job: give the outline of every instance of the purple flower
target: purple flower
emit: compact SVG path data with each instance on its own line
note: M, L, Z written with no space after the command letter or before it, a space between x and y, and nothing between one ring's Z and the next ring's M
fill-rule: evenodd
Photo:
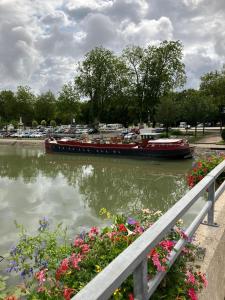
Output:
M127 223L130 225L134 225L138 222L137 221L129 217L127 220Z

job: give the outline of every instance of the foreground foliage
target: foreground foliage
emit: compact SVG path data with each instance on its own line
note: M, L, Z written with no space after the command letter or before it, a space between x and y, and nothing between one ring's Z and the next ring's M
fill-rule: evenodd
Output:
M30 236L22 226L16 225L20 230L19 240L16 246L11 249L8 261L8 272L19 274L23 283L17 287L17 292L6 297L5 287L2 283L2 299L20 299L20 295L25 295L25 299L63 299L68 300L80 290L95 276L147 229L160 217L161 212L150 212L148 209L139 211L135 216L135 219L120 215L112 216L105 209L101 209L101 214L113 220L112 225L100 229L96 227L92 227L88 232L83 232L71 243L67 236L66 231L60 224L55 230L51 231L47 219L40 220L40 225L36 235ZM200 272L198 268L194 263L197 254L198 248L189 241L181 228L181 222L179 222L164 239L154 248L148 253L148 273L149 279L153 278L156 273L162 271L168 273L151 299L197 299L197 292L207 285L205 275ZM112 294L112 299L118 300L122 299L134 300L132 284L132 278L131 276ZM181 238L186 239L187 243L178 259L170 270L169 257L176 243Z

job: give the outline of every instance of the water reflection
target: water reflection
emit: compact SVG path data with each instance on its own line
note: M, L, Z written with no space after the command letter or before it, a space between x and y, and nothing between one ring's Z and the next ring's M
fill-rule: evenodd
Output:
M0 153L0 231L1 237L0 248L5 251L15 238L14 219L23 224L33 231L40 217L47 216L55 222L62 222L70 227L71 231L78 232L81 228L101 224L102 220L98 218L98 212L103 206L113 212L120 211L126 211L142 207L166 210L176 202L186 191L185 175L191 166L191 160L181 161L157 161L84 156L45 155L43 149L33 149L8 146L1 146Z

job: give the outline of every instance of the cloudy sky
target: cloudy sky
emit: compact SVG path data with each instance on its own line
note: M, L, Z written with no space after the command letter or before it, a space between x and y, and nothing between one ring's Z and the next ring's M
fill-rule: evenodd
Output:
M77 62L83 57L85 53L94 47L101 45L118 53L127 45L136 44L143 46L165 40L180 40L184 46L184 60L188 78L187 87L198 87L200 76L206 72L220 68L224 64L225 52L225 0L209 0L0 0L0 89L14 89L19 85L29 85L35 92L42 92L50 89L56 93L60 90L61 86L73 78Z

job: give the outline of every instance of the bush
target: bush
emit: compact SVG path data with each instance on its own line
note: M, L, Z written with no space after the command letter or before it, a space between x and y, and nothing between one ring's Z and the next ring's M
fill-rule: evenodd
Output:
M26 299L63 299L68 300L81 289L116 257L156 221L161 216L161 212L150 212L148 209L139 211L136 215L135 219L120 215L112 216L105 209L101 209L101 214L113 219L112 225L101 229L93 226L87 233L83 232L75 238L72 245L66 235L66 231L59 226L54 231L50 231L47 219L40 220L40 225L36 235L31 236L20 226L20 236L19 241L15 247L11 249L10 254L8 259L9 263L8 270L9 273L15 272L20 274L24 282L21 288L21 295L25 295ZM197 299L196 292L200 291L207 282L204 274L201 273L193 263L197 254L198 248L190 242L181 228L182 224L178 222L167 236L148 253L148 275L150 279L158 272L164 272L169 271L164 280L154 294L151 299ZM114 293L111 298L116 300L123 299L134 300L131 275ZM176 243L180 238L187 239L187 243L170 271L169 261L168 258Z
M171 132L171 135L181 136L179 135L184 135L182 131L178 129L174 129L176 130L171 130L170 134Z
M203 159L199 159L199 160L195 162L192 169L188 175L187 179L189 187L193 188L192 187L194 186L201 180L212 170L225 159L225 158L224 154L220 154L219 156L213 156L207 157ZM216 179L216 183L219 185L224 181L225 177L225 173L224 172Z
M222 136L223 141L225 141L225 129L223 129L221 133L221 138Z

